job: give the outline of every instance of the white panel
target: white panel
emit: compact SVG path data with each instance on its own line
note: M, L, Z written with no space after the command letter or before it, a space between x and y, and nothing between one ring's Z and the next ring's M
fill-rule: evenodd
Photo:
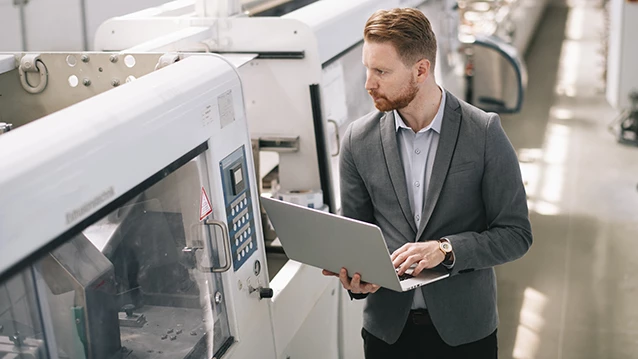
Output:
M27 51L83 51L83 47L82 16L81 15L80 0L58 0L54 1L40 0L30 0L25 7L25 12L27 47Z
M631 92L638 91L638 70L634 67L638 60L638 49L635 37L638 32L638 24L635 20L638 16L638 3L629 3L623 0L612 0L611 4L610 15L611 18L608 63L608 73L607 98L611 105L617 108L627 108L631 105L628 97Z
M139 11L144 9L158 6L167 2L167 0L137 0L133 1L127 0L111 0L107 1L99 0L85 0L86 8L86 18L88 42L89 49L93 49L93 40L98 27L105 21L112 17L120 16Z
M622 37L623 19L622 14L623 0L612 0L609 5L610 9L610 27L607 64L607 91L606 93L608 102L614 107L618 108L618 101L620 82L620 71L622 51Z
M24 50L22 47L22 36L20 26L20 18L19 9L13 5L13 0L0 0L0 52L15 51L20 51Z

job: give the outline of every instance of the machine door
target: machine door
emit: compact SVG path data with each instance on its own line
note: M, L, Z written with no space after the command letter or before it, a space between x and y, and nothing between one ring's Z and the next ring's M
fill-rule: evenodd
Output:
M120 358L219 358L234 341L230 334L224 289L221 274L232 267L225 219L214 218L213 209L223 205L223 198L216 199L208 187L208 168L204 148L169 165L91 217L83 228L67 234L66 239L36 262L34 272L43 279L38 298L49 309L41 316L49 319L52 333L48 338L58 354L50 357L103 359ZM45 353L45 347L40 343L44 338L43 326L33 320L39 314L29 308L28 296L19 294L28 290L3 290L13 285L11 281L0 286L0 306L4 308L0 332L11 343L11 335L16 336L35 353ZM34 354L23 358L40 358ZM0 354L4 342L0 339Z

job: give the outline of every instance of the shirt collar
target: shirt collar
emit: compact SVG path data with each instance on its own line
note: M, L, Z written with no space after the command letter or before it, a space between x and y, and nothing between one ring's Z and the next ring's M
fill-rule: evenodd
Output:
M446 90L440 87L442 93L441 97L441 101L437 112L432 122L427 127L420 130L419 133L425 132L431 129L440 134L444 112L445 105L446 99ZM401 127L402 128L413 130L408 126L407 126L401 117L397 110L393 110L395 121L395 129L397 133Z

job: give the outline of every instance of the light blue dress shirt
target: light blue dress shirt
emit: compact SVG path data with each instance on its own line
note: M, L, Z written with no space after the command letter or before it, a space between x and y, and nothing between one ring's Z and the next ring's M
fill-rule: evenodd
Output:
M439 140L443 118L446 99L445 89L441 88L442 94L438 110L430 125L416 133L403 121L397 110L394 110L395 124L400 157L403 165L409 199L413 216L417 229L420 227L422 213L428 189ZM426 308L425 300L421 290L416 289L412 305L412 309Z

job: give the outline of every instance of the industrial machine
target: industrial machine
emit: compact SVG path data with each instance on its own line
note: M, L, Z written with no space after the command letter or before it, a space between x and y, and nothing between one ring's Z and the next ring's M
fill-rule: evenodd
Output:
M496 0L492 1L476 0L458 1L460 16L459 37L465 45L464 52L467 57L465 76L467 84L465 97L466 101L482 109L503 114L519 113L522 109L527 80L527 73L524 56L546 6L547 0L530 1L518 0Z
M122 53L145 51L187 51L214 52L227 56L244 56L251 59L238 68L242 81L259 182L263 195L273 195L289 200L304 196L313 198L312 205L338 214L340 209L338 161L340 137L351 122L374 109L365 88L365 70L361 64L363 28L368 17L377 9L410 6L417 6L431 18L440 46L436 70L437 78L445 88L462 97L464 58L459 51L461 44L458 39L458 14L452 1L361 0L353 1L325 0L298 7L286 2L289 12L278 6L266 11L244 14L237 11L236 1L182 1L108 20L97 31L95 40L96 50ZM363 301L352 302L335 279L322 276L319 270L287 259L264 218L269 267L273 297L273 321L278 358L363 358L361 333Z
M0 56L0 116L15 127L0 136L0 151L5 158L0 165L0 288L0 358L275 358L269 283L256 184L240 79L235 68L243 59L230 59L211 54L185 55L176 63L159 54L52 53L30 54L15 53Z

